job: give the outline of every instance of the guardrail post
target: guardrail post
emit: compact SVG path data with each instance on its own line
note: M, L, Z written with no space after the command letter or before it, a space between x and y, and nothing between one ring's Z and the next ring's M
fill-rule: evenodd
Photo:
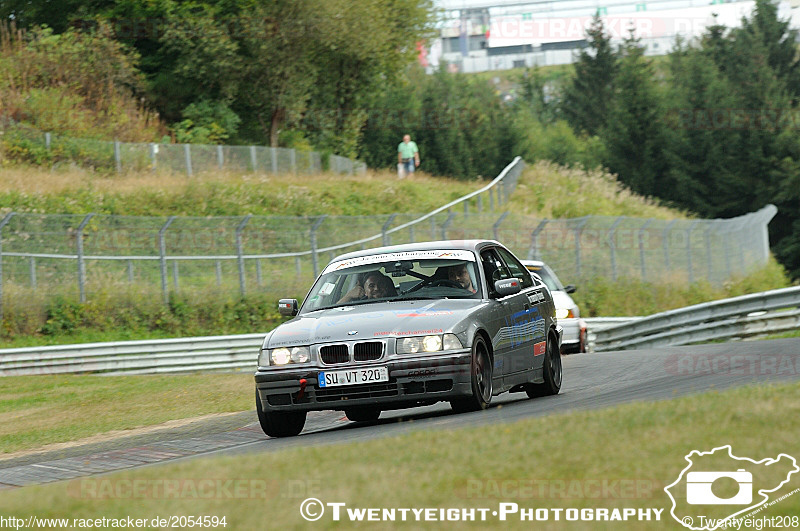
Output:
M493 236L495 240L499 241L498 231L499 227L507 216L510 215L508 211L504 212L503 213L493 225L492 232L493 230Z
M46 132L45 135L45 146L48 151L50 150L51 146L51 134L50 132Z
M295 263L296 275L298 278L301 277L302 271L301 264L301 260L299 256L295 257Z
M244 259L243 255L242 232L252 217L249 213L239 224L236 229L236 237L237 257L239 274L240 292L242 297L244 297L246 293Z
M224 166L224 156L223 149L222 145L217 145L217 154L218 166L221 170Z
M448 217L443 224L441 230L441 234L442 240L447 240L447 229L450 224L456 215L453 212L449 213Z
M252 144L249 148L250 158L252 171L255 172L257 171L257 166L256 147Z
M165 232L176 218L176 216L171 216L159 231L158 238L159 242L160 262L161 283L163 299L166 304L169 300L167 282L166 253L165 236Z
M216 284L218 287L221 286L222 281L221 268L221 261L219 260L215 260L215 268Z
M646 266L644 250L644 236L646 228L655 220L652 218L648 218L645 222L640 228L638 232L638 241L639 253L641 272L641 277L643 281L646 281Z
M494 213L494 188L489 188L488 193L489 193L490 207L490 212Z
M431 216L431 239L434 240L436 239L436 225L435 218Z
M317 251L317 230L321 224L327 216L323 215L317 217L312 225L310 232L310 241L311 247L312 265L314 278L316 278L319 271Z
M95 214L90 212L82 221L79 225L76 232L77 253L78 267L78 278L80 302L84 303L86 299L85 294L85 267L83 255L83 230L88 223Z
M464 207L464 218L467 219L469 215L468 201L464 201L463 203Z
M154 143L150 143L150 150L151 166L151 170L155 171L157 168L157 158L156 156L158 152L158 144Z
M262 266L261 259L256 259L256 272L257 284L260 289L263 285L263 283Z
M414 226L412 225L410 226L409 227L409 237L410 243L415 243L414 228Z
M663 230L662 237L662 243L664 255L664 261L667 272L670 268L669 245L669 236L672 226L679 220L671 220Z
M708 222L708 228L704 232L705 245L706 249L707 260L707 278L709 282L712 282L713 273L712 260L711 246L710 233L714 227L714 222Z
M615 281L617 280L617 268L615 250L616 247L614 239L615 232L617 227L625 218L625 216L619 216L614 222L610 228L608 234L607 239L609 244L610 254L610 259L612 274L612 280Z
M549 220L545 218L538 225L534 230L531 235L531 245L530 245L527 257L528 260L535 260L539 259L538 246L538 236L547 224Z
M36 267L36 261L35 257L30 257L29 265L30 281L31 288L35 292L37 288Z
M691 234L694 228L700 221L696 220L697 221L692 222L687 230L687 255L688 277L688 283L691 284L694 282L693 268L692 259L692 255Z
M184 144L184 148L185 162L187 174L190 178L193 174L190 145L188 144Z
M134 282L134 274L133 261L131 260L127 260L127 273L129 284L133 284Z
M14 212L9 212L0 222L0 327L2 326L3 320L3 281L2 266L3 262L2 257L2 230L8 223L15 214Z
M115 164L115 168L117 173L121 173L122 169L121 163L120 142L115 140L113 143L114 154Z
M477 202L477 211L479 214L482 213L482 198L481 194L479 194L476 196Z
M382 245L386 246L390 245L390 236L386 233L389 227L397 215L396 213L392 213L382 227Z
M576 277L580 278L581 274L581 246L580 241L582 233L583 228L588 222L588 217L584 217L579 221L578 226L574 229L575 245L576 269Z

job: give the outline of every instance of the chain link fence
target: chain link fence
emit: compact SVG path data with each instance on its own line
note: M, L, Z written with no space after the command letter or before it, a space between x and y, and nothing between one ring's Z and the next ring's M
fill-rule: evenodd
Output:
M266 290L293 293L306 290L323 266L337 254L376 246L434 240L489 238L503 242L521 258L546 260L563 279L635 277L650 281L673 280L692 282L704 279L716 284L764 265L769 257L767 225L778 210L771 204L755 213L727 220L662 220L596 216L548 221L509 213L503 209L524 166L519 158L488 186L423 216L412 214L298 217L276 216L215 217L142 217L99 215L55 215L8 213L0 222L0 288L14 286L15 293L40 292L80 297L82 301L95 292L111 289L128 289L168 300L171 292L217 288L243 294Z
M68 137L44 132L18 124L8 123L2 126L3 142L11 155L40 163L47 162L55 163L69 161L84 167L119 172L161 171L191 175L200 172L224 170L242 172L257 172L277 174L315 174L323 171L323 158L318 152L260 146L205 145L197 144L134 143ZM366 171L366 163L330 154L327 161L328 169L333 172L343 174L360 174Z

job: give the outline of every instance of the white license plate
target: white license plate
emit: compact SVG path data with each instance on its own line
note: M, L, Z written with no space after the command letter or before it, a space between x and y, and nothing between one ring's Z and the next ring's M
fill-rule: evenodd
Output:
M364 384L376 382L385 382L389 380L388 371L388 367L379 367L375 368L369 368L334 371L326 371L318 373L318 381L319 387L329 387Z

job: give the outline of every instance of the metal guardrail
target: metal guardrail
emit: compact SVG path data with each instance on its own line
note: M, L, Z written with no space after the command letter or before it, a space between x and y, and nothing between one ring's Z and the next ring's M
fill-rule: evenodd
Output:
M0 376L52 374L98 373L107 375L128 374L180 373L256 369L259 350L265 336L265 332L254 334L97 343L19 348L0 350Z
M598 330L595 334L595 350L602 351L682 345L705 341L750 337L767 333L775 333L800 329L800 311L784 311L789 309L800 308L800 287L791 287L695 305L656 314L627 323Z
M83 344L17 348L0 350L0 376L50 374L96 373L105 375L175 373L219 371L255 370L260 347L266 333L252 334ZM589 352L686 344L712 340L745 338L800 329L800 309L785 311L790 307L800 307L800 286L701 304L645 317L611 317L585 318L589 331Z

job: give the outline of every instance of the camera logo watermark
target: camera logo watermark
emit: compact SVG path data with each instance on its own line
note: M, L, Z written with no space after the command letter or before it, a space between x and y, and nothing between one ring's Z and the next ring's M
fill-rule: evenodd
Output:
M740 526L757 527L761 522L748 521L737 517L775 500L778 491L800 470L794 457L784 454L758 461L745 457L734 456L730 444L705 452L694 450L684 457L688 463L674 482L664 488L672 503L671 516L685 527L697 531Z

